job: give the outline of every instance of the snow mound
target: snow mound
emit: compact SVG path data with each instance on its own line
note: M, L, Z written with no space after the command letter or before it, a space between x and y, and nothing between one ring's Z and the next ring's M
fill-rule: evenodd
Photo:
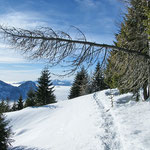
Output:
M12 144L13 146L12 150L149 150L150 142L150 132L149 128L150 124L150 102L137 102L132 101L132 95L131 93L120 95L116 89L113 90L106 90L92 94L84 96L79 97L71 100L61 101L55 104L38 107L29 107L22 110L14 112L6 113L8 119L12 121L10 122L14 133L13 139L16 141ZM113 93L113 100L114 106L112 109L111 104L110 97Z

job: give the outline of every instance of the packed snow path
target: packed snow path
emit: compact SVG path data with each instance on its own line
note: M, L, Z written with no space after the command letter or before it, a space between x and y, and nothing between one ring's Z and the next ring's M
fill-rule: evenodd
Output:
M116 128L114 120L110 112L109 111L108 109L107 111L101 102L96 92L95 94L94 92L93 97L93 98L96 102L99 108L100 113L100 117L102 120L100 124L100 128L104 130L104 135L103 133L100 137L100 141L101 140L104 146L104 150L123 150L123 147L121 145L120 139L117 127Z

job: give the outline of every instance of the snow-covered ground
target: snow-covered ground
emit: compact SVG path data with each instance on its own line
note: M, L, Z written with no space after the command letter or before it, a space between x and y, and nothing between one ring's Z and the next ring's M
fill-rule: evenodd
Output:
M6 114L7 118L11 120L10 124L14 133L13 137L15 141L12 145L14 150L82 150L149 150L150 148L150 102L138 102L128 101L132 99L130 92L129 94L120 95L116 89L114 90L106 90L95 94L91 94L86 96L82 96L71 100L61 101L56 104L49 105L38 107L28 108L22 109L24 110L8 113ZM110 96L111 93L113 93L114 107L111 107Z

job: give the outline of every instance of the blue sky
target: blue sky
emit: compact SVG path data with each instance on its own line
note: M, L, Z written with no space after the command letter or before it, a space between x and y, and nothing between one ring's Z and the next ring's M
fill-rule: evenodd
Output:
M48 26L54 29L54 30L58 30L69 31L72 25L78 27L86 35L88 40L91 41L102 43L112 44L114 39L114 34L118 32L118 25L122 19L124 8L123 4L118 0L0 0L0 24L11 26L19 27L28 29L32 29L38 26L42 26L46 27ZM14 50L9 48L9 46L1 41L0 44L0 80L11 82L16 82L26 80L36 80L40 75L40 73L44 66L46 65L45 62L38 62L30 60L30 61L26 59L20 54L18 50ZM50 68L55 73L60 73L64 68L56 68ZM72 79L74 77L65 77L68 79ZM52 76L56 79L57 77Z

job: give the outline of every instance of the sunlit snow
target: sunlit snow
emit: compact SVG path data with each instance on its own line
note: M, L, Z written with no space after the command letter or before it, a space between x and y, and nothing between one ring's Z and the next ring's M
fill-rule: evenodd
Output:
M39 107L29 107L19 111L7 113L7 118L11 120L10 124L14 133L13 139L15 140L12 144L14 150L42 150L108 150L149 150L150 144L150 103L141 101L137 103L132 100L132 94L130 93L122 95L119 95L119 93L116 89L111 91L107 90L93 94L88 95L79 97L71 100L61 101L55 104L48 105ZM113 94L114 108L111 107L110 96L111 92Z

